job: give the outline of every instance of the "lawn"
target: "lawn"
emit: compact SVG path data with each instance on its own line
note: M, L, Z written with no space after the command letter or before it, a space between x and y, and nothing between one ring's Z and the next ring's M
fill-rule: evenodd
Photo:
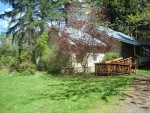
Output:
M150 76L150 67L145 67L143 68L137 69L137 74L146 75L146 76Z
M49 75L43 72L38 72L34 75L25 75L17 73L13 74L13 76L9 76L7 71L0 70L0 113L113 113L117 108L118 102L119 104L119 99L124 98L125 95L122 91L127 88L128 88L130 83L134 80L135 76L129 76L123 75L125 76L99 77L93 76L93 74L89 74L86 78L81 76L80 74L70 75L59 76Z

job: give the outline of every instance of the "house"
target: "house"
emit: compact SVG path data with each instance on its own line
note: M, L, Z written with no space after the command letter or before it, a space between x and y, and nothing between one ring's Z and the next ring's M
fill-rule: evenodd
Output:
M68 40L70 44L68 45L75 46L80 46L78 47L82 46L82 44L81 45L79 44L80 42L83 43L83 45L90 45L88 46L92 45L92 47L99 47L104 46L102 47L106 46L106 44L97 38L93 37L89 34L81 30L78 30L74 28L68 27L57 27L56 25L51 27L49 32L50 32L51 37L55 35L52 35L53 33L58 35L61 39L65 36L67 37L69 36ZM95 51L92 49L94 51L91 51L89 56L87 60L86 67L86 71L94 71L95 65L95 63L101 62L104 56L104 53L93 52ZM77 52L73 53L72 51L71 55L71 59L72 65L71 63L72 67L75 69L75 72L82 72L83 70L83 65L81 65L81 63L80 59L77 54ZM60 39L58 40L59 42L60 40Z
M115 38L121 42L120 55L124 58L133 57L133 59L134 57L133 62L138 63L139 66L143 65L147 63L150 63L150 44L149 44L142 42L136 40L127 35L123 34L123 33L112 30L112 29L100 26L99 25L98 29L100 32L105 31L107 35L111 36L111 37Z
M134 58L133 61L134 62L140 64L138 65L142 65L146 63L150 62L150 44L149 44L142 42L136 40L120 32L115 31L109 28L101 26L98 26L97 29L100 32L104 32L109 36L116 39L121 42L121 47L119 48L120 54L123 58L127 58L130 57ZM87 71L94 71L95 67L95 63L101 62L104 56L104 53L92 53L89 58L87 62ZM70 43L74 44L73 40L76 38L78 38L82 37L82 33L76 29L70 28L65 29L65 31L63 29L59 29L59 30L56 28L58 27L53 27L55 30L58 30L58 36L63 34L63 32L67 32L69 35L71 40ZM77 59L77 55L76 54L72 54L71 56L72 66L76 70L74 71L79 72L83 71L81 64L79 63ZM97 40L97 42L102 44L104 45L106 44L99 40ZM87 37L90 37L89 34L86 34Z

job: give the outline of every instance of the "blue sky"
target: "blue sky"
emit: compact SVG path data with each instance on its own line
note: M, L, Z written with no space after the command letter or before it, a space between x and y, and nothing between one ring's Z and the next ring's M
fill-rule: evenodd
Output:
M7 18L6 20L0 19L0 33L5 32L7 30L8 24L10 19ZM5 6L4 4L0 2L0 14L3 14L5 10L6 11L10 11L11 9L12 8L8 5L6 4Z

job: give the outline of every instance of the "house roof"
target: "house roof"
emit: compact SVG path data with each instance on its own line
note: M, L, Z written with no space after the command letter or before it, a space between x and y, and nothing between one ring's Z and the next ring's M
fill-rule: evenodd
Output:
M104 46L105 45L107 45L105 43L100 40L96 37L93 37L89 34L85 32L83 32L80 30L78 30L74 28L69 27L67 28L66 29L67 33L69 33L69 36L73 39L78 39L76 40L81 39L88 43L92 43L95 42L100 44ZM62 31L63 31L63 30L62 29Z
M138 41L131 37L127 35L117 31L115 31L109 28L101 26L97 26L98 31L103 32L105 32L107 35L120 41L123 42L130 44L139 46L141 45L146 46L150 46L150 44L144 42ZM84 34L80 32L80 31L70 27L65 27L66 28L65 30L63 29L64 27L60 27L62 28L58 30L62 31L60 32L64 32L64 31L68 33L69 33L69 34L72 39L75 39L83 37L83 35L89 37L87 38L91 38L92 39L90 35L86 33L84 33ZM95 39L97 43L101 43L102 45L106 45L106 44L95 37ZM53 27L57 29L58 31L57 27L58 28L57 25L49 25L51 26L47 25L50 27Z
M70 42L71 44L75 44L75 40L79 40L80 39L90 45L90 44L93 45L93 44L96 45L98 44L100 46L106 46L106 44L97 38L95 37L93 37L89 34L85 32L83 32L80 30L74 29L76 28L68 27L59 27L55 25L56 26L51 26L50 30L52 28L53 28L57 30L58 30L60 35L64 33L67 33L68 34L70 38Z
M99 26L97 27L100 32L104 32L109 36L114 38L122 42L129 43L127 44L137 45L150 46L150 44L149 44L142 42L138 41L127 35L117 31L112 30L112 29L101 26Z

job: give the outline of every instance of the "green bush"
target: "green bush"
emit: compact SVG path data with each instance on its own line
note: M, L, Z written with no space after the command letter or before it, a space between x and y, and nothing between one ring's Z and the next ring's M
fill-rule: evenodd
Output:
M25 61L21 63L19 68L19 72L20 72L27 75L35 74L37 67L36 69L36 64L35 66L32 62L28 61Z
M117 58L120 57L119 53L110 52L106 54L105 55L103 58L102 62L109 61L107 60L112 60Z
M24 61L29 59L29 52L27 50L25 51L26 50L22 51L21 56L20 54L20 58L23 62Z
M16 62L16 57L12 56L8 56L2 55L0 59L1 64L6 66L10 66L9 67L13 64L14 64L15 60Z
M55 67L48 69L48 74L60 74L60 72L61 72L59 68L53 68Z

